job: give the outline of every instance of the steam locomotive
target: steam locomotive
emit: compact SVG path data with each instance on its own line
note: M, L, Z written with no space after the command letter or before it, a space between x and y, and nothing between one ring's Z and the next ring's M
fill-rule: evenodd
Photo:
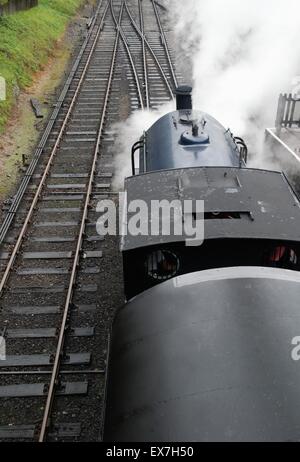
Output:
M247 148L242 138L236 138L210 115L192 109L191 87L184 86L177 89L177 110L162 117L142 137L132 148L132 176L124 180L127 204L138 198L150 205L153 200L204 201L204 240L202 245L186 245L187 235L124 235L120 244L123 256L126 305L118 311L113 324L108 367L104 441L128 442L133 441L299 441L300 401L300 364L296 346L300 335L300 202L284 173L247 168ZM197 212L191 209L189 219L197 221ZM140 160L136 166L137 152Z

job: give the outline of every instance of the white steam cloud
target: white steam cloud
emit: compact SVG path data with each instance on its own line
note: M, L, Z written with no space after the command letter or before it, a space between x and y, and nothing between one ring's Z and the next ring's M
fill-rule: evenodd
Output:
M117 135L116 140L112 148L115 155L115 172L113 184L114 189L119 190L123 190L124 182L124 178L131 175L131 149L134 143L140 139L144 131L148 130L159 118L171 111L175 110L175 102L171 102L166 104L155 110L140 110L136 111L124 122L117 123L112 126L112 131Z
M186 69L186 58L182 67L193 86L193 108L207 112L220 121L226 128L230 128L235 135L244 137L253 155L249 165L264 168L281 168L272 163L271 157L263 143L265 128L274 126L278 97L280 93L290 91L293 77L300 74L300 42L299 38L300 12L300 0L189 0L160 0L167 6L178 47L172 50L179 56L177 60L180 67L180 56L187 57L191 69ZM124 123L117 124L114 128L119 134L113 151L119 153L116 157L116 171L115 186L122 190L124 177L131 174L130 154L132 144L161 116L175 107L168 104L158 111L137 111Z
M235 134L246 138L253 152L260 153L265 127L274 126L278 97L280 93L290 90L293 77L300 72L300 51L299 30L300 6L299 0L187 0L182 7L182 0L167 0L175 31L179 43L191 60L194 90L193 95L194 107L209 113L218 119L226 128L230 127ZM255 161L261 160L256 156Z

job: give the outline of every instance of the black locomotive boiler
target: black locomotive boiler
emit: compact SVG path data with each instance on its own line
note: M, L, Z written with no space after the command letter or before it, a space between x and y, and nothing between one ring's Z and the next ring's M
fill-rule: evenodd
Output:
M288 180L282 172L246 168L247 149L242 139L235 137L210 116L192 109L190 87L180 87L177 91L177 111L168 114L156 122L133 148L132 157L133 175L125 180L127 203L139 197L149 204L154 200L204 200L205 239L201 246L186 246L186 235L125 235L122 239L126 304L118 311L113 324L109 358L104 435L104 441L298 441L300 414L300 362L295 349L300 335L300 203ZM135 163L136 150L139 154L139 166Z

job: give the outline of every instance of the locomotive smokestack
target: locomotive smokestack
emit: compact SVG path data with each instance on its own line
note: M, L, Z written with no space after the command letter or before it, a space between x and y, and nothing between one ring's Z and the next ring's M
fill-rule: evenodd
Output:
M192 87L187 85L183 85L176 88L175 92L176 98L176 102L177 110L191 110L192 108Z

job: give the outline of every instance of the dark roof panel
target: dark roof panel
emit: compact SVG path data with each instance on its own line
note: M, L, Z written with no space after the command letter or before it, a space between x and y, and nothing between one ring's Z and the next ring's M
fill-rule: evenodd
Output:
M137 199L145 200L150 211L152 200L166 200L171 201L176 199L182 201L189 199L204 199L205 212L244 212L241 219L205 219L205 239L225 238L269 239L295 241L300 241L300 205L288 182L282 173L255 169L244 169L225 167L201 167L198 168L177 169L153 172L128 178L125 182L125 188L127 192L127 202ZM139 236L133 237L129 235L123 238L123 250L158 244L164 242L185 241L185 236L179 238L175 235L167 236ZM128 214L128 219L135 214Z

